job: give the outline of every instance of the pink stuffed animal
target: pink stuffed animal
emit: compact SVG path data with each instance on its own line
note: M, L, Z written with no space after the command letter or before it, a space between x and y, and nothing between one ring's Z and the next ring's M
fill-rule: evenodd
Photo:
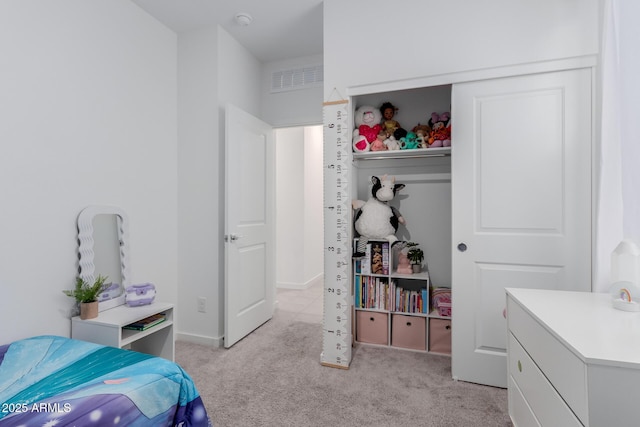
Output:
M438 114L434 112L429 121L429 126L431 127L431 131L428 140L429 147L447 147L451 145L451 137L450 114L448 111L441 114Z
M384 151L388 150L388 148L384 141L385 141L386 137L386 132L385 134L383 130L382 132L378 134L376 140L375 140L371 143L370 150L373 151Z

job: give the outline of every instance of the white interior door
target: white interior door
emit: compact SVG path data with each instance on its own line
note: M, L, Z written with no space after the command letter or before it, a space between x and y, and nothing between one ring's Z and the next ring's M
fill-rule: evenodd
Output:
M505 287L556 289L591 291L591 139L592 131L591 70L585 69L482 81L455 85L453 90L452 187L453 218L452 291L452 374L455 379L502 387L507 386L506 348Z
M228 348L271 318L273 314L275 273L274 205L275 195L275 156L273 130L269 125L232 105L227 105L225 120L226 137L225 142L225 331L224 344Z

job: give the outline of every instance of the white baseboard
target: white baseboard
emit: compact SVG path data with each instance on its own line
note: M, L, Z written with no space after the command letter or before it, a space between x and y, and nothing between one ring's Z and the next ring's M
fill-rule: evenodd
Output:
M176 341L183 341L191 343L203 345L211 347L220 348L224 346L223 336L217 338L193 334L178 332L175 337Z
M276 282L276 288L287 289L293 289L304 290L309 288L319 282L322 282L324 279L324 274L320 273L311 279L303 283L297 282Z

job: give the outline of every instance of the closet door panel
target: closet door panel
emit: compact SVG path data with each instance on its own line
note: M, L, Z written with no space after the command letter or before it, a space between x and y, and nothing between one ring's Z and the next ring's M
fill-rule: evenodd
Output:
M452 203L453 225L452 280L453 284L452 375L457 379L506 388L506 321L503 315L505 304L504 287L527 287L591 291L591 140L592 136L591 69L583 69L456 84L453 89Z

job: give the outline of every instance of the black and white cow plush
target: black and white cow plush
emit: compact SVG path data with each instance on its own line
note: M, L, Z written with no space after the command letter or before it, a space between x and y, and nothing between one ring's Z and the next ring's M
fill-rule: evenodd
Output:
M364 256L367 243L371 239L376 239L387 240L392 244L398 240L395 234L398 228L398 223L405 224L405 220L397 209L388 204L395 196L397 191L401 190L405 185L395 183L395 177L391 177L384 175L381 180L375 176L371 177L373 186L371 191L372 195L368 201L354 200L352 204L353 209L359 210L355 216L355 229L360 235L356 251L353 256L357 258Z

